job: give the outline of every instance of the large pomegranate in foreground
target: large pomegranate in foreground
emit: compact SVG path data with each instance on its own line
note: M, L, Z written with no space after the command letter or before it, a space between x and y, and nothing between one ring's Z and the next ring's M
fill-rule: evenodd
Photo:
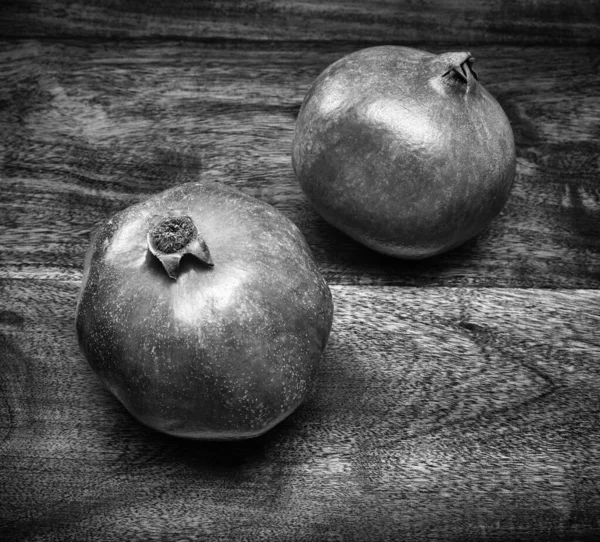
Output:
M312 84L301 107L295 129L292 156L294 170L301 187L317 211L330 223L371 248L396 257L412 259L424 258L449 250L481 232L505 205L516 172L515 146L510 124L500 105L480 83L472 67L473 59L468 52L436 54L399 46L380 46L362 50L342 58L328 67Z
M96 374L133 415L144 424L168 434L197 439L240 439L260 435L284 419L306 398L332 325L332 297L297 226L271 206L218 183L190 183L165 191L117 214L97 230L86 256L83 281L77 307L76 326L81 349Z

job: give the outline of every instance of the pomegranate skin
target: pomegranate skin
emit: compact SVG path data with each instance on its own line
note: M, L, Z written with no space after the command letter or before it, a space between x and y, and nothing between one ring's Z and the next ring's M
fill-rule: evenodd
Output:
M494 97L480 84L472 67L473 58L466 52L435 54L400 46L380 46L364 49L343 57L323 71L312 84L302 104L296 124L292 148L292 163L297 180L310 202L324 219L359 242L379 252L403 259L422 259L448 251L480 233L505 206L515 177L516 163L514 137L508 118Z

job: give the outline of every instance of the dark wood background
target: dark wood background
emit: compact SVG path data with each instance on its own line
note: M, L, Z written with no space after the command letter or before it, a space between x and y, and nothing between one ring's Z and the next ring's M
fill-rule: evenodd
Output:
M600 540L600 4L593 0L307 1L3 0L0 4L0 541L133 540L413 541ZM333 331L312 396L294 415L262 438L235 444L202 444L159 435L135 422L97 380L78 351L74 328L74 311L90 230L113 213L163 189L195 179L215 179L271 203L301 227L331 288L336 308ZM401 262L369 251L327 225L310 207L294 180L289 154L296 113L312 80L330 63L348 52L379 43L403 44L433 51L471 50L481 81L504 106L515 131L518 159L516 182L506 209L480 237L445 255L418 263Z

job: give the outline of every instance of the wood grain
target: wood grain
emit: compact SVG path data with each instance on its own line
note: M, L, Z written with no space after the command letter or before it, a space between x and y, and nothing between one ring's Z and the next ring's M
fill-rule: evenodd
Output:
M195 1L191 0L129 0L117 2L113 0L5 0L0 11L0 36L38 37L152 38L205 39L392 42L396 43L423 42L465 45L499 43L567 45L598 45L600 41L600 7L592 0L511 0L478 0L467 2L460 0L431 0L416 3L409 0L338 0L324 2L320 0L261 0L252 2L232 0Z
M593 48L529 48L482 46L473 50L481 80L503 105L515 131L518 157L517 178L507 207L484 234L455 251L423 262L409 263L383 257L359 245L324 222L309 205L293 177L290 154L295 117L307 88L323 68L355 47L335 44L255 44L251 47L234 43L21 41L0 43L0 67L5 83L0 90L0 192L0 224L3 246L0 270L8 277L78 277L90 231L101 221L142 198L179 183L200 179L214 179L237 187L274 205L299 225L328 281L334 284L370 284L588 288L600 287L600 118L598 50Z
M567 291L452 288L409 288L341 285L332 287L336 311L332 336L311 398L289 419L262 438L235 444L204 444L163 436L141 426L104 390L79 353L73 327L73 312L79 281L5 279L0 282L5 303L0 318L3 357L0 378L0 534L2 540L259 540L591 540L600 535L600 382L599 291Z

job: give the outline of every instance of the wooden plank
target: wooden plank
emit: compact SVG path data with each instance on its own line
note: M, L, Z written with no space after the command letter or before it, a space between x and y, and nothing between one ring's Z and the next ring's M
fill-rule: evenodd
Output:
M1 540L153 540L186 538L193 540L484 540L592 540L599 536L600 484L600 291L332 286L335 308L334 326L313 394L304 406L265 437L237 444L201 444L163 436L139 425L101 386L78 351L72 319L79 281L7 279L0 281L3 302L0 317L0 530Z
M482 46L473 49L481 81L502 103L514 127L518 157L517 179L506 209L483 235L446 255L414 264L377 255L330 227L310 207L294 179L289 157L296 113L312 80L331 62L355 49L351 44L236 43L6 41L0 44L0 70L4 75L0 95L0 229L2 248L0 271L6 277L78 278L91 229L119 210L165 188L190 180L209 179L232 185L275 206L299 225L328 281L333 284L368 284L600 288L600 175L598 127L600 123L600 77L596 48L533 48Z
M411 42L448 43L472 46L493 43L591 45L600 43L600 10L598 4L590 0L549 0L525 1L477 0L466 3L462 0L432 0L416 3L406 0L383 0L365 2L361 0L340 0L323 2L319 0L285 0L246 2L219 0L208 2L197 2L189 0L130 0L123 2L108 0L26 0L18 2L4 2L0 20L0 36L55 37L156 38L262 40L309 40L407 43Z

